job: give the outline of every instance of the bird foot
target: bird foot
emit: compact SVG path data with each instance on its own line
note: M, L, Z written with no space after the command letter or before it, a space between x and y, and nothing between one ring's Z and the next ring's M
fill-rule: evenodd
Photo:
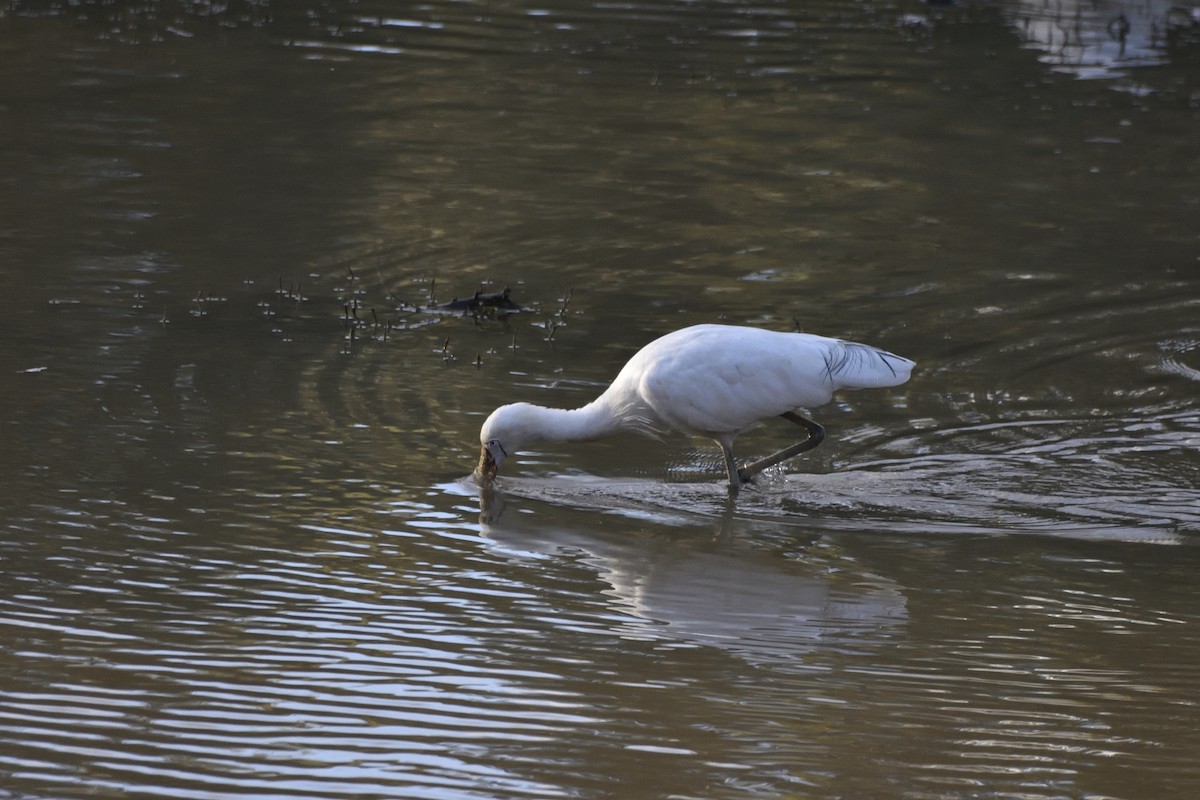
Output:
M737 468L737 482L730 481L728 488L729 498L734 501L738 496L742 488L753 483L756 475L743 467Z

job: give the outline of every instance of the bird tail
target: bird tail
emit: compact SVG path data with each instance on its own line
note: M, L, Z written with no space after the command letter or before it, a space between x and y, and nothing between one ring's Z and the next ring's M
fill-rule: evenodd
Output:
M825 375L836 389L854 389L879 388L900 385L908 380L915 363L908 359L871 346L838 340L831 345L825 355Z

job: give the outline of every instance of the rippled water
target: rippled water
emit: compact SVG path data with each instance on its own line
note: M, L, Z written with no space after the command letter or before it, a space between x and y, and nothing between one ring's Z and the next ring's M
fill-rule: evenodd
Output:
M1197 793L1200 522L1200 267L1197 31L1188 5L827 3L688 3L10 4L0 11L0 376L0 701L0 797L311 798L705 797L1165 798ZM917 360L913 380L895 390L846 394L813 414L830 430L827 442L727 503L717 448L682 437L566 445L521 456L483 498L468 480L484 415L509 399L565 406L589 401L637 348L661 332L708 320L807 330L874 343ZM437 306L507 285L522 312L473 318ZM782 422L738 439L747 458L788 443Z

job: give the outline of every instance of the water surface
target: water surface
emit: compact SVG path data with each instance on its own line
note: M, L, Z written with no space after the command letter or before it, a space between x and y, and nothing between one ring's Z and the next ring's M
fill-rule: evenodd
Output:
M1163 798L1197 793L1200 522L1200 249L1197 36L1187 7L1000 4L825 3L388 3L189 6L10 4L0 15L0 337L0 522L0 796L195 798L821 797ZM467 481L484 415L512 399L564 406L590 401L642 343L679 326L714 321L811 331L873 343L917 360L913 380L895 390L846 394L813 413L831 432L826 443L727 504L717 448L681 437L565 445L521 456L485 498ZM506 286L524 311L473 317L435 307ZM738 440L746 458L788 444L782 422ZM1125 49L1108 31L1125 14Z

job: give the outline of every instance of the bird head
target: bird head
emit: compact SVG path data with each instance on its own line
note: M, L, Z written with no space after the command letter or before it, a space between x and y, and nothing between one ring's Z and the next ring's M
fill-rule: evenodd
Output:
M497 408L485 421L480 432L481 453L479 462L475 472L476 479L481 483L486 484L493 481L501 464L509 455L517 452L539 439L530 433L531 427L529 419L534 407L526 403L516 403Z
M499 439L492 439L481 443L481 451L480 460L475 472L476 477L479 482L485 484L490 483L494 480L500 465L508 453Z

